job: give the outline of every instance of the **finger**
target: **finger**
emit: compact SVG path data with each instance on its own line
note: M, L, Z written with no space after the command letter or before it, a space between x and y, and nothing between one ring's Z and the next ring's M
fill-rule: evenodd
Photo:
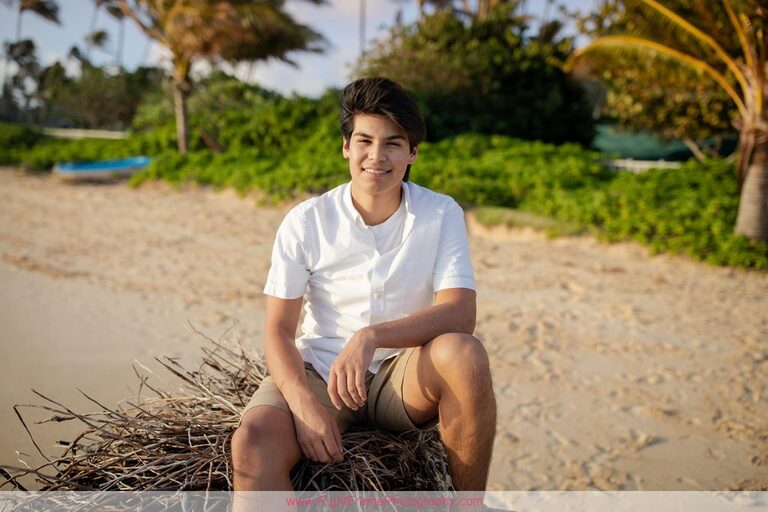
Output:
M304 456L304 458L311 460L316 460L316 456L313 451L312 448L311 444L306 442L304 443L300 443L300 447L302 452Z
M333 437L338 449L339 455L338 459L339 461L343 460L343 444L341 435L338 426L334 423L332 430L333 434Z
M317 460L323 463L329 463L333 460L325 444L325 438L323 437L316 440L314 448L319 458Z
M363 403L362 398L359 392L357 380L358 380L356 372L350 374L347 381L348 387L348 391L352 399L355 403L357 407L362 407Z
M361 372L356 372L356 379L357 389L361 402L360 404L362 407L367 399L367 395L365 385L365 371Z
M337 389L337 379L335 370L331 370L328 385L328 393L332 403L338 410L342 410L342 402L338 394Z
M355 410L357 409L357 405L351 397L348 390L347 385L347 378L345 372L339 372L337 376L338 380L338 383L336 387L338 393L345 404L351 409Z
M335 432L331 431L328 436L324 437L324 446L332 461L337 461L341 460L341 450L336 441Z

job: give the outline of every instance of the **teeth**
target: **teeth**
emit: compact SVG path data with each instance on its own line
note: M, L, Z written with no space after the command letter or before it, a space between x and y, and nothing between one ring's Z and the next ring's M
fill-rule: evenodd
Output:
M385 174L389 171L381 171L366 169L364 169L364 171L372 174L379 175Z

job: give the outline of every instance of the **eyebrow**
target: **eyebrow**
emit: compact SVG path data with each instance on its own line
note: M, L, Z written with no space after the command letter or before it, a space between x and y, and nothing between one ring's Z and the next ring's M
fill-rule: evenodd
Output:
M393 135L389 136L385 139L388 141L397 140L399 139L406 140L405 136L398 134ZM357 133L353 133L353 137L357 137L368 138L370 139L375 138L373 136L362 132L355 132Z

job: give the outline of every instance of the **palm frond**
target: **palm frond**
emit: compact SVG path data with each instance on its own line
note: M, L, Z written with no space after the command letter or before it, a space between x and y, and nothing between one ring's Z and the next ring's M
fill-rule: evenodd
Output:
M21 0L19 4L19 11L30 11L47 20L60 26L59 13L59 6L54 0Z
M665 6L654 0L641 0L648 6L658 12L701 42L710 47L729 69L739 83L745 95L749 92L749 86L743 72L732 58L715 39Z
M707 74L720 85L734 102L742 116L746 116L747 109L742 99L724 76L710 65L702 60L665 45L647 39L630 36L604 36L594 40L587 45L575 51L566 62L565 66L566 70L571 70L577 62L590 52L600 49L630 49L651 51L655 54L671 58L700 72Z
M733 9L730 0L723 0L723 4L730 20L735 30L746 60L747 65L751 70L754 65L754 58L747 37L746 33L748 29L743 23L743 19L739 19Z
M734 28L743 51L748 69L753 70L757 69L755 60L757 56L753 54L754 47L750 46L747 36L749 28L745 21L744 17L739 18L733 9L730 0L723 0L723 4L728 14L730 20ZM763 96L762 91L758 91L754 98L758 110L762 110Z

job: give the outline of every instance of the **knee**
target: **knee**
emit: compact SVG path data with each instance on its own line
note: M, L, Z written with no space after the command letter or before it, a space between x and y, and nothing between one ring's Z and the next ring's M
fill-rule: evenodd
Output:
M259 423L252 416L246 415L242 420L240 424L234 432L232 437L231 446L233 461L237 461L243 454L253 447L260 437L259 431L260 427Z
M232 461L235 466L244 461L251 463L265 456L270 444L270 438L273 434L269 422L265 421L265 417L259 414L255 411L249 411L243 418L240 424L233 434L231 443Z
M460 333L449 333L439 336L431 341L431 346L432 359L438 371L448 379L460 377L465 385L490 383L490 372L488 355L480 340L471 335Z

